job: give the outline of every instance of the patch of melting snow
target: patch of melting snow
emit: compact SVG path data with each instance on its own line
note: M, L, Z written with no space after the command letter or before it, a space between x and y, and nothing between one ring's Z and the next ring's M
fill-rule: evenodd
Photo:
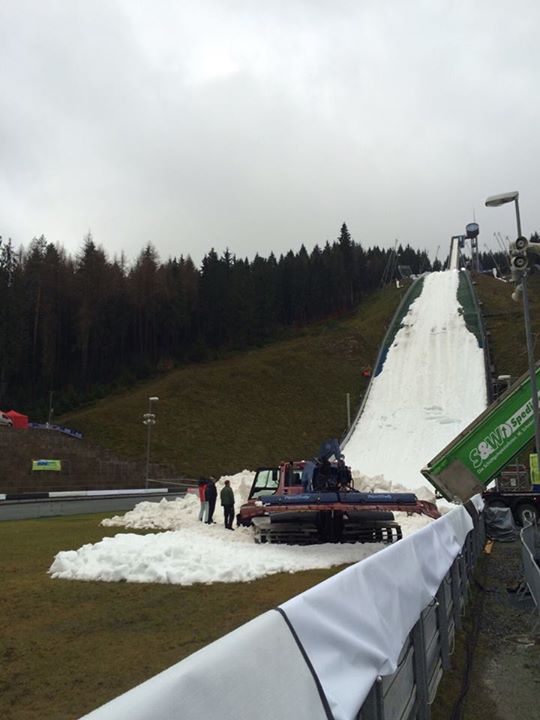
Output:
M278 572L295 572L356 562L383 549L384 544L326 544L307 546L255 544L251 528L237 528L232 532L224 528L222 512L218 505L215 515L216 524L207 525L198 520L200 504L196 494L188 494L184 498L171 501L164 499L157 503L141 502L132 511L102 521L102 526L155 531L144 535L124 532L105 538L98 543L85 545L77 550L63 551L57 554L49 570L52 578L115 582L166 583L184 585L220 582L247 582ZM218 490L225 478L230 480L238 507L248 496L254 473L246 471L237 475L224 477L218 481ZM409 516L405 513L396 513L396 520L401 524L404 537L432 521L426 516ZM371 490L371 485L358 479L357 489ZM383 488L384 480L370 479L373 486Z

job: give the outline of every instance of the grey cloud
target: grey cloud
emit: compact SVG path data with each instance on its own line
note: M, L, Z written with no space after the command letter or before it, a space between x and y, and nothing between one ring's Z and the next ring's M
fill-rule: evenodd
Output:
M492 244L493 231L514 235L512 209L487 210L482 204L487 195L519 188L525 231L540 229L536 159L539 155L537 88L539 84L540 50L536 36L540 10L532 0L481 2L264 2L163 2L155 4L125 2L6 2L0 9L1 110L0 233L24 244L40 233L76 252L88 227L108 250L134 257L148 240L155 244L161 256L191 254L197 262L211 246L243 256L284 252L333 239L344 219L356 239L366 244L393 245L395 239L434 251L475 216L481 227L481 244Z

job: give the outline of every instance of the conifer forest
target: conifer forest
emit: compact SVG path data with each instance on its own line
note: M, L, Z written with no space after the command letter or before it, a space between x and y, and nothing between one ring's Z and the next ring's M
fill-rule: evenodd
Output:
M365 296L380 287L383 280L393 283L397 266L408 266L414 274L441 267L439 260L432 266L425 251L400 246L392 249L362 248L343 223L337 239L309 252L303 246L284 255L241 259L226 251L220 256L212 249L205 255L199 269L188 256L161 260L152 244L147 244L130 266L123 257L110 259L89 233L75 258L42 236L31 241L27 247L15 248L10 240L0 240L0 407L20 409L46 418L49 393L54 390L56 415L103 396L115 388L130 387L134 382L183 363L210 360L224 352L237 351L267 343L287 329L345 315L358 307Z

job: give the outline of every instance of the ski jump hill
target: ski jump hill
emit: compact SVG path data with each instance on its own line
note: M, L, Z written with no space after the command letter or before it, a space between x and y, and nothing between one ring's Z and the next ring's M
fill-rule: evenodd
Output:
M425 498L433 495L434 489L419 470L438 453L487 407L490 399L489 364L487 359L481 314L468 271L458 270L458 244L451 248L448 270L429 274L416 279L405 294L384 338L367 391L357 416L342 443L342 449L355 477L368 489L393 490L405 489Z
M90 713L83 720L170 720L172 716L193 720L208 716L235 720L256 715L263 720L293 717L299 720L347 720L376 718L430 717L430 707L442 673L449 665L449 652L466 598L475 559L484 541L478 519L482 501L455 508L434 522L267 612ZM469 276L454 269L417 279L406 294L383 343L366 398L343 447L347 460L356 472L381 476L380 482L393 483L414 489L427 482L418 470L487 405L487 391L480 318Z

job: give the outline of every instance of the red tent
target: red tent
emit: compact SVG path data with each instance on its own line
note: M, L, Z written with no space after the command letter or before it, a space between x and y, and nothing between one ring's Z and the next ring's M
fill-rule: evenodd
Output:
M28 428L28 416L24 415L13 410L3 413L8 417L12 419L13 424L13 428Z

